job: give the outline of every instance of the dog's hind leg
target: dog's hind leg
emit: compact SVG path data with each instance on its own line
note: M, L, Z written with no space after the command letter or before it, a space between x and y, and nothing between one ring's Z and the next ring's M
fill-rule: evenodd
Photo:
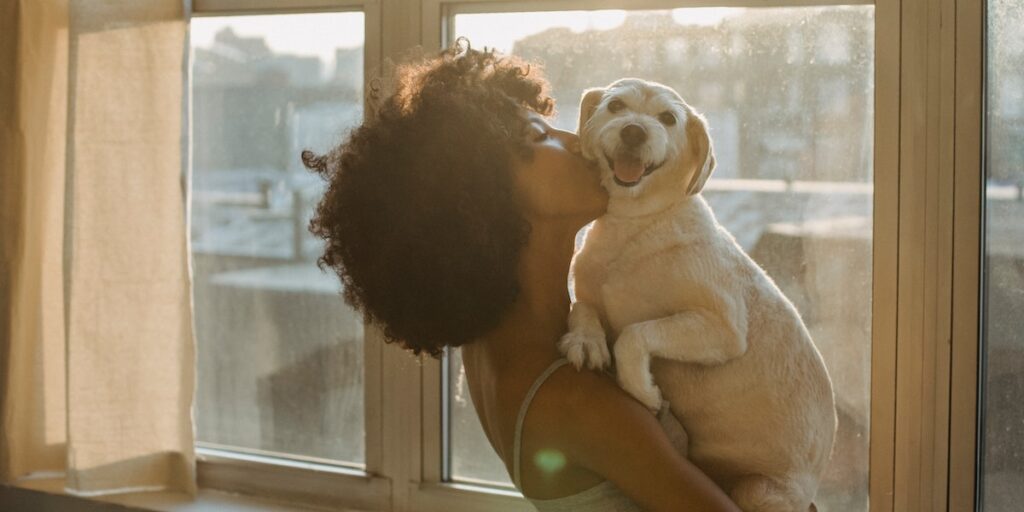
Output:
M729 495L737 505L745 512L804 512L810 510L814 492L806 487L809 482L813 485L813 479L808 482L801 482L802 478L781 480L759 475L753 475L742 478L732 489Z

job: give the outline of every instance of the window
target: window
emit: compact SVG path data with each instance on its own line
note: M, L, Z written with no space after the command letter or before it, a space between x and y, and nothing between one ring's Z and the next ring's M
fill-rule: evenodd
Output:
M447 412L448 430L448 444L451 451L448 465L449 471L444 477L448 480L512 488L512 483L505 466L491 447L481 426L471 399L459 350L449 350L446 357L449 378L446 384L449 395L449 408Z
M306 171L298 157L303 149L325 152L363 118L364 15L360 12L204 17L192 20L192 246L198 375L196 406L197 440L205 447L362 467L365 461L363 318L340 302L338 277L316 268L320 245L306 230L312 209L322 192L321 179Z
M980 3L949 0L740 0L690 9L683 1L477 0L195 0L192 132L195 297L200 369L196 419L202 447L218 447L233 457L209 458L199 468L200 484L305 503L366 510L425 511L528 510L483 435L469 397L457 350L439 362L383 345L378 333L342 306L334 276L319 274L313 263L318 247L304 230L319 184L299 166L298 150L325 148L361 119L364 78L388 77L390 61L401 62L421 46L428 55L458 37L545 63L558 105L556 126L575 130L579 91L629 74L667 83L709 118L719 166L705 193L718 217L797 305L829 367L837 394L840 422L833 461L819 494L820 510L862 511L869 510L969 510L978 491L989 510L1012 510L1021 490L1019 373L1013 318L1019 317L1020 267L1003 256L1014 249L1021 189L1019 152L1023 103L1020 45L1010 29L1024 21L1013 0L989 0L987 19ZM985 19L988 23L987 199L980 184L980 129L969 131L982 112L973 95ZM966 254L980 255L980 233L987 235L982 375L978 375L978 313L960 306L981 289ZM986 207L987 229L980 232L971 205ZM975 432L975 405L984 415L982 428ZM978 398L976 376L986 388Z
M1024 330L1024 225L1024 157L1020 149L1024 146L1024 47L1016 30L1024 21L1024 5L1010 0L989 0L988 5L988 49L986 128L986 179L984 240L983 353L981 415L981 496L984 512L1017 510L1024 497L1024 383L1024 344L1020 333Z
M669 84L709 120L718 166L704 193L719 219L797 306L828 366L836 393L839 425L832 462L819 491L818 506L823 510L868 510L868 466L871 358L874 113L874 6L835 6L758 9L734 8L690 8L654 11L588 11L488 13L454 11L449 36L466 36L474 47L493 47L544 64L556 101L555 126L576 131L579 99L584 88L605 85L622 76L635 76ZM458 353L452 353L449 363L450 479L508 485L507 472L483 436L464 386ZM822 45L815 51L802 50L814 40Z

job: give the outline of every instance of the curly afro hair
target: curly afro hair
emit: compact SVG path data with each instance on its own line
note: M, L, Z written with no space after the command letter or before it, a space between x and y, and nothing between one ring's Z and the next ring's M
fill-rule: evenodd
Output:
M303 162L328 182L327 190L315 211L309 230L327 243L319 265L333 269L343 281L345 300L382 329L388 342L397 342L414 352L438 356L445 346L459 346L494 328L519 293L516 266L530 230L515 193L512 175L516 161L530 160L531 154L524 135L528 127L524 108L549 117L554 104L537 69L515 58L472 49L465 43L423 62L399 68L396 92L383 100L378 108L337 147L321 157L304 151Z

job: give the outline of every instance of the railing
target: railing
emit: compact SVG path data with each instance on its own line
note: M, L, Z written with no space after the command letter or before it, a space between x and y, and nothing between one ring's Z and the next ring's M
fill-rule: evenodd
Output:
M712 193L735 192L778 194L818 194L871 196L875 190L872 182L845 182L823 181L737 179L712 179L706 184L705 191ZM239 192L207 190L193 191L192 202L211 206L250 208L271 211L273 203L271 196L274 192L268 183L262 183L259 192ZM290 219L293 231L291 239L293 260L301 261L303 257L303 240L306 229L306 207L314 198L302 189L294 189L290 191L292 197L291 206L288 210L282 210L274 217ZM1024 202L1024 183L1017 184L990 184L986 187L988 200Z

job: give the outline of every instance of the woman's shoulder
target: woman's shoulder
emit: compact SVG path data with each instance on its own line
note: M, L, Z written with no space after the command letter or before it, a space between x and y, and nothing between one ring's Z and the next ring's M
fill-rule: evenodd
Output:
M569 457L584 464L587 459L618 451L613 448L620 441L622 432L633 432L637 435L661 435L658 422L646 408L619 388L613 377L605 373L584 368L579 370L568 363L555 371L538 391L530 407L531 423L545 428L534 431L538 441L552 445L564 447ZM594 450L595 445L606 446L612 450Z
M547 380L544 384L546 399L556 403L558 411L567 408L584 407L592 408L598 401L609 400L615 401L622 392L611 375L602 371L585 368L577 368L566 360Z
M672 443L658 418L644 406L620 389L611 376L589 370L576 370L569 365L554 373L536 398L536 417L531 421L534 447L554 447L563 451L566 464L577 474L589 474L593 478L610 481L645 510L659 511L668 510L738 510L718 486L682 455Z
M608 443L598 433L602 416L614 416L623 414L616 402L616 395L621 393L613 379L603 374L586 369L578 370L568 363L556 368L545 378L538 379L534 394L523 401L525 415L522 427L522 450L520 455L521 479L520 484L525 494L533 499L550 499L570 495L592 487L605 479L587 460L606 450L595 448L595 443ZM553 471L552 465L558 466L557 471Z

